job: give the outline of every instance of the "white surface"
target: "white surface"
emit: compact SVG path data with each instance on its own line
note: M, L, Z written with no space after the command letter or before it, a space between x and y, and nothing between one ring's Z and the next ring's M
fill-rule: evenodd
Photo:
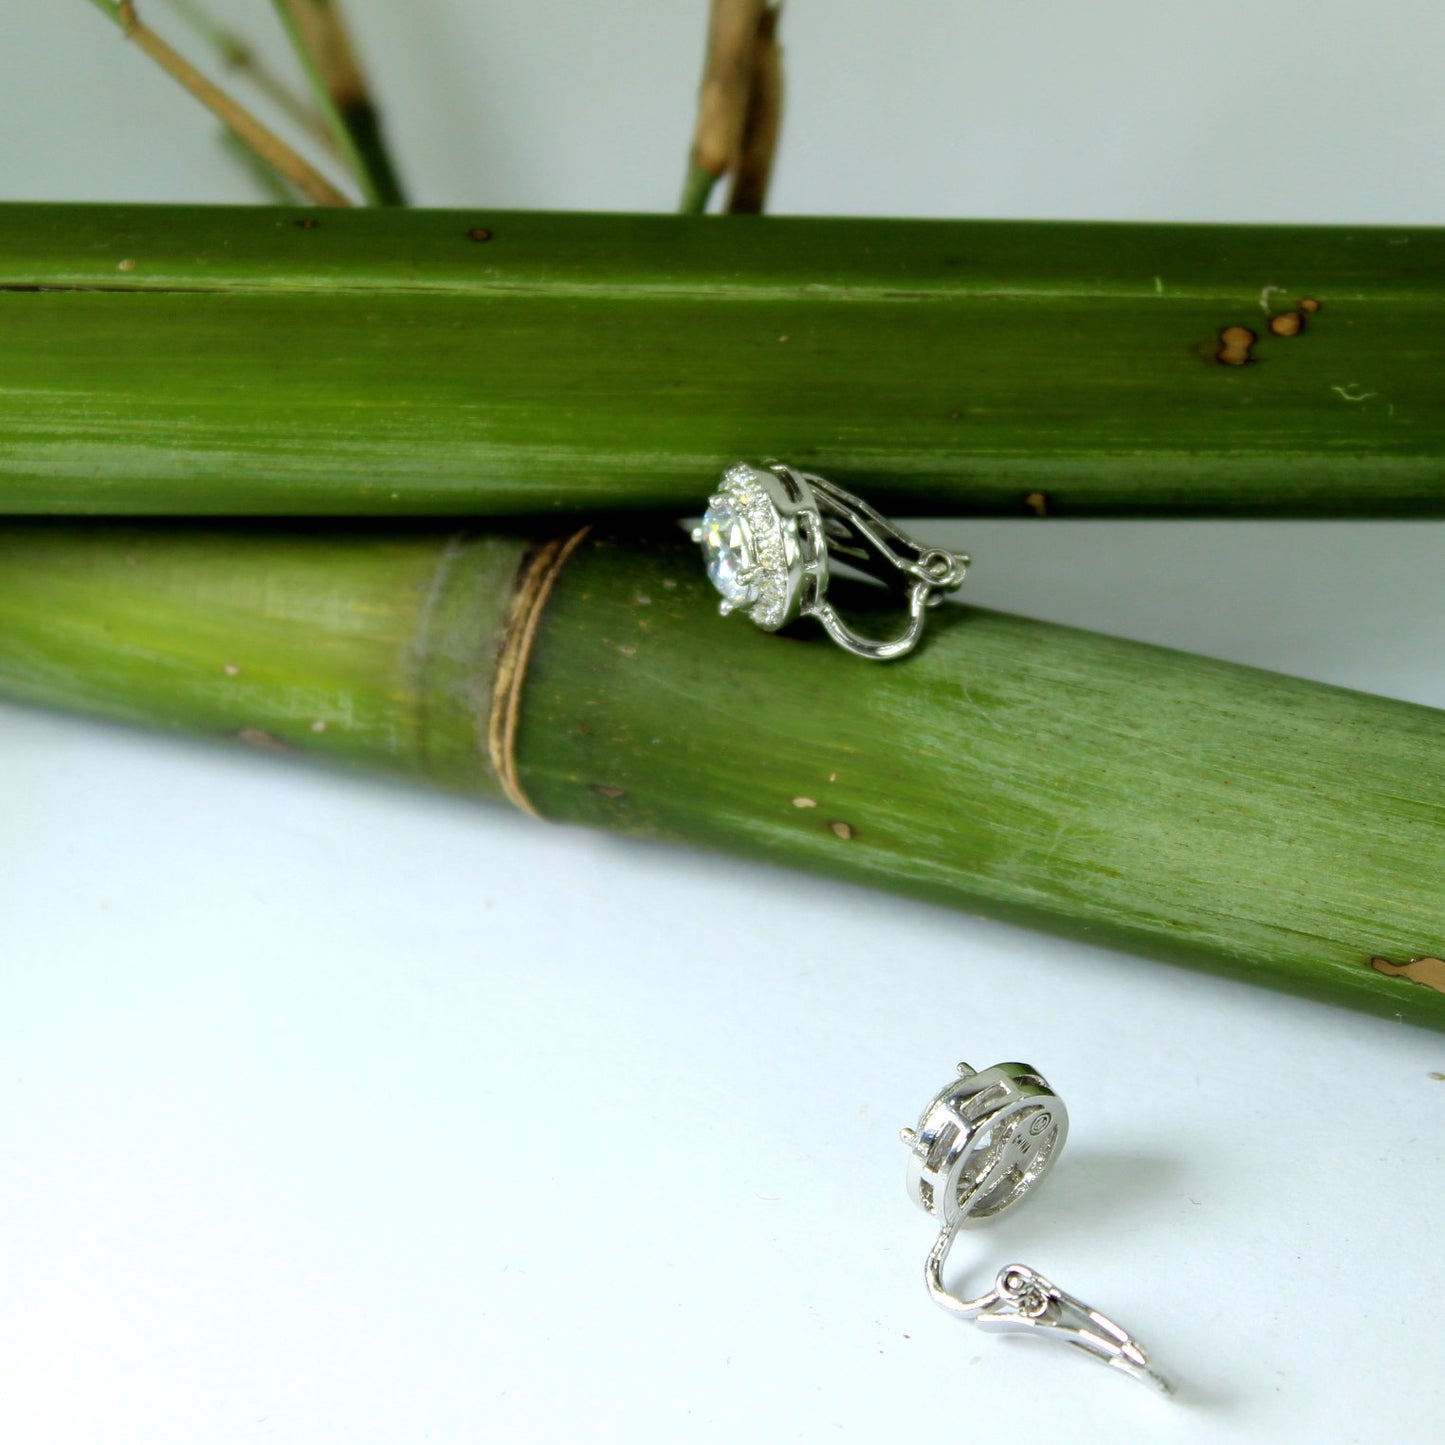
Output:
M1445 1404L1441 1237L1445 1222L1445 1042L1435 1035L799 876L529 823L500 811L14 709L0 709L0 1438L26 1445L287 1441L895 1441L932 1436L1085 1440L1435 1442ZM1439 221L1444 13L1411 4L870 4L793 0L784 21L792 96L776 208L793 211L1390 221ZM665 208L676 191L701 43L701 6L352 2L420 201ZM1445 582L1438 526L992 525L970 526L972 599L1445 706ZM932 1308L919 1280L931 1225L906 1199L897 1135L960 1056L980 1065L1020 1056L1046 1071L1073 1111L1070 1152L1028 1209L963 1241L959 1266L1024 1258L1138 1331L1186 1388L1168 1404L1068 1351L983 1336ZM7 15L0 104L0 194L247 200L200 120L77 0ZM753 899L756 943L714 923L720 896Z

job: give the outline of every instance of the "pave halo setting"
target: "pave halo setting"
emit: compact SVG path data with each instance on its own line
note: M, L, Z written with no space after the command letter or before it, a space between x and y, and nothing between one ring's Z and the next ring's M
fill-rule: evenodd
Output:
M921 637L926 610L962 584L969 559L960 553L922 548L863 501L821 477L804 473L778 461L759 466L739 462L726 471L692 537L702 546L708 575L721 597L720 612L744 611L758 627L772 632L803 616L816 617L835 641L853 654L874 660L889 660L910 653ZM910 620L901 635L879 642L858 635L839 615L827 598L833 557L884 582L906 586Z
M788 529L778 506L753 467L735 466L725 475L721 491L712 497L694 538L702 544L709 578L721 596L720 611L725 615L736 609L747 610L754 623L773 631L787 620L789 572L799 553L796 529Z

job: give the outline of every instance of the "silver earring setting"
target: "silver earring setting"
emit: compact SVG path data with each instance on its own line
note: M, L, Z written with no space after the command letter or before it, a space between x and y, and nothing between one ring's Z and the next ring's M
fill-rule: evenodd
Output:
M729 468L693 536L703 549L709 577L721 595L720 612L743 610L758 627L771 632L802 616L815 616L835 641L851 653L872 660L892 660L911 652L921 637L927 610L961 585L970 559L944 549L924 549L862 500L825 479L774 461L762 467L741 463ZM829 601L830 560L835 557L884 582L906 586L909 620L902 633L890 641L876 641L861 636L842 620Z
M974 1299L959 1298L946 1288L941 1274L958 1231L989 1221L1019 1204L1057 1161L1067 1135L1067 1112L1044 1078L1028 1065L1006 1062L980 1072L960 1063L957 1076L927 1104L916 1127L902 1130L902 1141L909 1147L908 1190L918 1205L941 1221L940 1233L925 1263L925 1283L936 1304L988 1331L1028 1332L1075 1346L1164 1394L1172 1392L1172 1384L1155 1369L1141 1343L1111 1319L1067 1293L1027 1265L1011 1264L998 1271L991 1289Z

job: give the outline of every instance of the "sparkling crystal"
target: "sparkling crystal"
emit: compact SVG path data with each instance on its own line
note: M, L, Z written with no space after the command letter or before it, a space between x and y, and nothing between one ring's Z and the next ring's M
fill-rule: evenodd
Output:
M701 541L709 577L723 598L736 606L743 606L756 600L760 594L757 561L752 533L745 515L735 500L722 495L703 514L701 529Z

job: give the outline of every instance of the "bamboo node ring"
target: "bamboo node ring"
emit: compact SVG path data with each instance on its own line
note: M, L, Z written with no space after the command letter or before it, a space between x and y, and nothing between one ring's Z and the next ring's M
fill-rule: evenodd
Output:
M523 692L531 651L545 604L563 567L591 529L585 525L568 536L554 538L532 550L523 562L507 613L497 653L488 717L487 748L490 766L505 797L521 811L539 819L541 815L525 792L518 777L516 742Z

